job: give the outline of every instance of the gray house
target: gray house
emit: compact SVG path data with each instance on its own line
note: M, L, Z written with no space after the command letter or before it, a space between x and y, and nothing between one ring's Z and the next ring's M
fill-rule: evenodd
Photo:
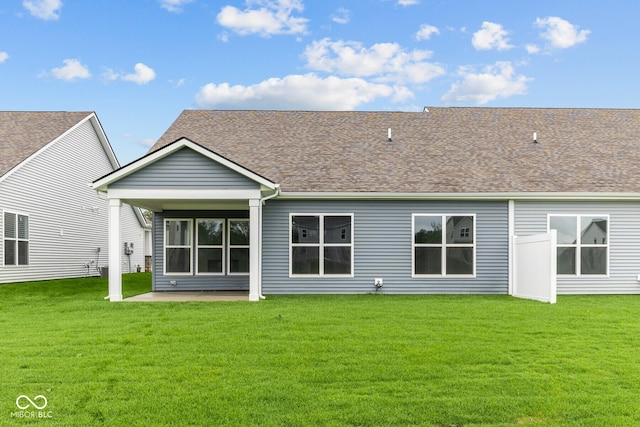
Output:
M348 293L380 292L402 294L448 293L513 294L516 278L538 254L516 260L514 245L517 236L553 234L553 284L558 293L640 293L640 110L491 108L425 108L425 112L184 111L144 157L95 181L92 186L110 200L111 242L119 242L122 225L117 222L122 202L153 210L154 291L207 290L249 290L249 300L259 300L263 294ZM112 259L110 282L110 300L122 299L117 259Z
M67 278L100 275L100 267L107 265L109 257L108 238L108 200L95 192L90 185L97 174L106 174L120 167L95 113L89 112L0 112L0 233L0 283ZM128 206L122 210L122 240L117 247L118 260L121 272L135 271L138 264L144 266L144 235L146 228L139 209ZM125 254L124 241L134 248L132 254Z

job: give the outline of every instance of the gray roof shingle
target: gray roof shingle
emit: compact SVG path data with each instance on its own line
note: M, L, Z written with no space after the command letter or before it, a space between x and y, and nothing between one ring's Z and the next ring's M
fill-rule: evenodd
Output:
M0 176L4 175L47 144L55 139L92 113L88 112L16 112L0 112Z
M640 110L607 109L485 108L429 108L427 112L235 111L185 110L149 151L154 151L178 139L185 137L246 168L280 185L284 192L371 192L394 193L520 193L547 192L588 193L640 193ZM387 141L389 127L392 134L392 142ZM532 142L535 131L538 143Z

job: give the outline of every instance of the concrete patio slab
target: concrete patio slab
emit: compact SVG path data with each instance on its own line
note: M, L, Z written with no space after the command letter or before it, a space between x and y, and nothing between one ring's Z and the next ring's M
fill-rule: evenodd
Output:
M175 302L202 301L249 301L249 295L248 291L177 291L173 292L150 292L123 299L124 301L131 302L160 302L158 301Z

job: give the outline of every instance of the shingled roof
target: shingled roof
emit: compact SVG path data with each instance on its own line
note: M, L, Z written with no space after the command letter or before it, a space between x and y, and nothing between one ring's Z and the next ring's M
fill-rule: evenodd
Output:
M92 113L88 112L0 112L0 176L4 175L47 144L51 142Z
M467 193L640 193L640 110L606 109L474 108L430 108L424 112L222 111L185 110L151 149L151 152L184 137L280 185L283 192Z

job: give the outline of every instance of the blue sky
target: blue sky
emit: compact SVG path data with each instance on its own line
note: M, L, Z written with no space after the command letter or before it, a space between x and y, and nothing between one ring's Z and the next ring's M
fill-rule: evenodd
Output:
M640 3L636 0L585 1L581 0L238 0L1 0L0 13L0 110L37 110L96 111L122 165L140 157L184 109L274 109L422 111L423 106L442 106L639 108L640 98L640 50L636 45Z

